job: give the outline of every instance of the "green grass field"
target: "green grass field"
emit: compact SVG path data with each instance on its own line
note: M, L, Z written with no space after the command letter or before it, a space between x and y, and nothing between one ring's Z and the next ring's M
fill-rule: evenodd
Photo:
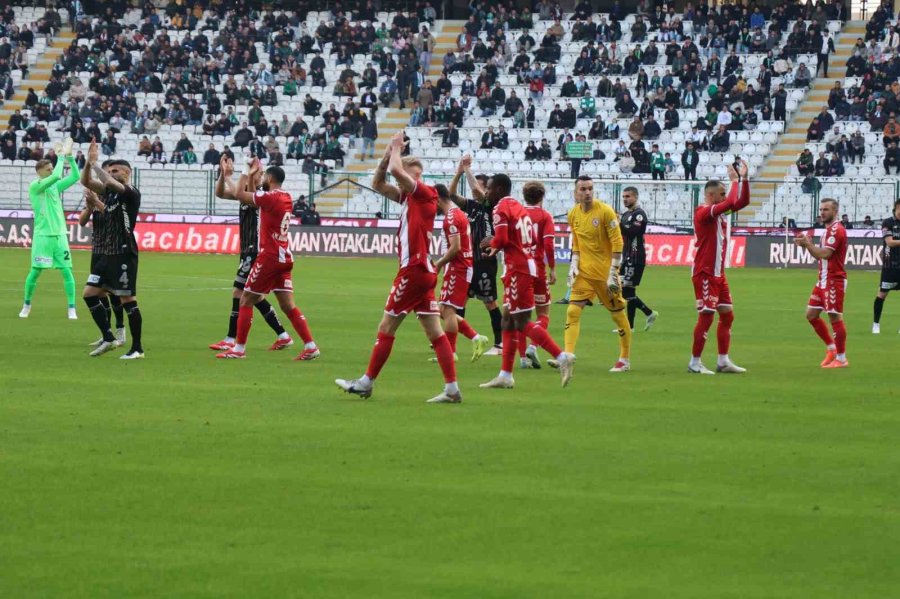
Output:
M78 322L66 321L60 276L50 271L41 278L30 319L17 319L30 254L23 250L0 250L0 597L134 597L635 598L883 599L900 596L898 536L900 532L897 366L900 361L900 297L887 302L881 337L868 333L877 273L851 273L847 310L850 370L821 371L822 347L803 317L813 271L737 270L729 274L737 308L732 357L750 371L744 376L695 377L685 374L695 313L688 272L679 268L649 268L640 295L662 314L653 332L635 334L632 373L608 374L617 352L608 314L594 307L584 315L575 379L562 391L556 371L517 371L517 388L510 392L477 389L498 372L499 357L459 363L463 405L425 405L443 383L418 326L410 320L400 332L393 355L368 402L340 393L332 380L362 374L395 265L389 260L300 259L294 271L297 296L324 354L316 363L292 362L293 353L264 351L273 335L257 317L245 361L216 361L206 345L224 335L236 257L142 255L139 293L148 359L122 363L117 352L95 359L86 355L98 332L82 303ZM561 340L565 307L554 305L550 331ZM469 306L475 328L488 329L485 310ZM89 255L76 251L77 279L85 280ZM707 348L707 363L714 363L715 335Z

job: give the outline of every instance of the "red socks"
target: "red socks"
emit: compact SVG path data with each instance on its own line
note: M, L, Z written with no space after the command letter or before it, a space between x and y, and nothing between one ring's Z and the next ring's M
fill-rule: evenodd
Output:
M527 348L529 343L527 335L523 332L518 332L517 339L517 343L518 351L520 358L525 358Z
M252 322L253 312L253 306L240 306L238 313L236 344L245 345L247 341Z
M458 332L468 339L473 339L477 336L477 332L468 324L466 320L460 317L457 317Z
M529 322L525 325L524 334L531 338L535 343L549 354L555 358L561 353L561 349L554 341L546 330L534 322Z
M846 345L847 333L845 324L843 320L832 323L832 328L834 332L834 339L836 347L836 353L843 354L846 352Z
M719 355L726 355L729 353L729 349L731 337L731 329L734 318L733 312L719 313L719 320L717 330L717 335L718 351Z
M538 316L536 321L539 326L547 331L549 328L549 323L550 319L549 315L544 314Z
M458 333L456 332L445 332L445 336L446 336L450 346L452 352L456 352Z
M818 317L809 321L818 336L825 344L827 346L833 345L835 342L830 333L827 324L820 318Z
M306 320L299 308L294 307L287 315L294 328L305 344L314 341Z
M502 330L502 356L501 369L502 371L511 373L513 369L514 360L517 348L517 342L518 332L514 330Z
M714 312L699 312L697 323L694 330L693 336L692 357L701 357L704 348L708 332L712 324L714 317Z
M369 364L366 372L366 376L373 380L376 379L382 368L388 359L394 342L394 336L378 333L376 341L372 351Z
M436 339L432 343L438 362L442 370L446 384L456 382L456 374L452 348L446 334Z

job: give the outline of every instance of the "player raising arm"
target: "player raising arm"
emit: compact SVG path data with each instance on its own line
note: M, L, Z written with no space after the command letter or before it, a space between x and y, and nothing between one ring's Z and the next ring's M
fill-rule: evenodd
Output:
M244 358L247 340L252 322L253 306L263 300L268 293L274 292L281 308L305 344L304 349L295 359L303 361L314 360L320 356L320 351L313 338L305 317L294 302L292 279L293 257L289 248L289 229L293 204L291 196L281 188L285 178L284 172L280 167L270 166L262 176L262 190L255 191L260 174L260 163L256 158L245 165L244 170L232 192L234 198L244 204L259 207L259 253L249 273L239 303L237 328L234 346L215 356L221 359ZM228 188L223 181L222 191Z
M443 271L443 281L440 294L440 311L445 333L455 356L458 333L462 332L464 336L473 342L472 362L478 360L489 346L488 338L477 333L459 314L465 307L472 275L472 249L470 235L469 222L464 212L454 204L447 188L439 183L435 188L438 194L438 209L444 216L443 227L446 249L445 253L434 263L435 271Z
M395 134L373 177L373 188L391 201L398 202L401 206L398 234L399 271L394 279L365 374L356 380L336 379L335 383L346 392L366 398L372 395L374 382L390 356L396 333L408 313L415 312L427 338L431 343L444 376L445 384L443 391L427 402L432 403L459 403L463 399L457 384L453 350L441 327L438 304L434 295L436 273L430 258L430 239L438 204L438 192L422 180L422 164L413 156L402 157L403 131ZM386 175L388 168L398 185L386 183Z
M239 203L240 262L233 284L232 297L232 306L226 338L209 346L211 350L224 351L234 347L241 296L253 265L258 255L258 241L259 211L255 204ZM280 322L274 308L266 299L262 298L255 304L256 308L276 334L276 339L269 350L280 350L293 345L293 341ZM222 156L215 191L217 197L229 200L236 200L234 185L231 180L233 169L233 161L227 156ZM252 193L253 189L243 189Z
M80 172L72 154L72 141L69 137L62 145L57 145L57 161L55 168L49 159L37 161L35 168L38 177L29 186L29 197L34 217L34 223L31 253L31 267L25 282L23 306L19 314L19 318L27 318L31 312L32 298L39 278L44 269L53 268L61 271L67 301L68 319L77 319L75 304L75 295L76 285L72 269L72 260L68 240L68 232L60 194L79 181ZM63 168L67 162L70 169L69 175L63 179Z
M563 387L567 386L573 374L575 355L562 351L546 330L530 320L531 313L534 309L534 279L537 274L535 262L529 251L534 233L534 226L524 207L514 198L510 196L512 185L510 178L505 174L495 174L488 182L487 197L495 203L493 220L495 234L485 253L493 256L502 251L505 264L503 317L502 321L503 341L501 369L497 377L479 386L483 388L514 388L512 370L517 349L518 336L525 334L557 360Z
M826 345L826 356L820 365L824 368L844 368L850 366L846 356L846 345L847 331L842 317L844 297L847 285L847 276L844 266L848 245L846 232L838 217L839 205L838 200L827 198L821 201L819 213L825 228L818 247L809 236L800 233L794 240L795 245L805 249L811 256L819 261L818 276L807 306L806 317L817 334ZM827 326L820 316L823 311L828 314L834 337L829 332Z
M746 162L740 160L737 170L731 166L727 167L731 185L730 191L726 194L725 186L717 180L709 180L704 187L704 204L695 209L694 220L696 254L692 270L692 281L694 286L698 319L693 335L692 355L687 371L696 374L716 374L702 365L701 358L707 335L715 314L719 315L717 334L718 349L717 372L730 373L742 373L747 370L732 363L728 355L734 318L732 298L725 274L725 263L730 240L728 221L729 215L742 209L749 204L750 196L749 182L747 178L748 168Z

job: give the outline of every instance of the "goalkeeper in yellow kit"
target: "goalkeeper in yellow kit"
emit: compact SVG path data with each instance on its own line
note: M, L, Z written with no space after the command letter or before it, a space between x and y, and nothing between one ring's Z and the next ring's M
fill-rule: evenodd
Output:
M622 296L618 272L622 257L623 243L617 216L612 207L593 198L593 180L587 176L581 176L576 180L575 195L576 205L569 211L568 222L572 239L572 256L568 276L568 285L572 288L566 316L564 339L566 352L574 352L580 332L580 321L584 305L596 298L607 308L616 326L619 337L620 355L611 372L624 372L630 370L630 351L632 335L625 310L627 303Z

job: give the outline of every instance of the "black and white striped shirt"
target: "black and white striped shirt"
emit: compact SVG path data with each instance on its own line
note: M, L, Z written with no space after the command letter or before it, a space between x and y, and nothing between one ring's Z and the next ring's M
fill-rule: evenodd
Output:
M104 212L94 211L92 216L93 230L93 253L103 255L138 254L137 242L134 236L134 228L140 207L141 197L140 191L128 184L122 193L108 191L101 195L101 200L105 205Z

